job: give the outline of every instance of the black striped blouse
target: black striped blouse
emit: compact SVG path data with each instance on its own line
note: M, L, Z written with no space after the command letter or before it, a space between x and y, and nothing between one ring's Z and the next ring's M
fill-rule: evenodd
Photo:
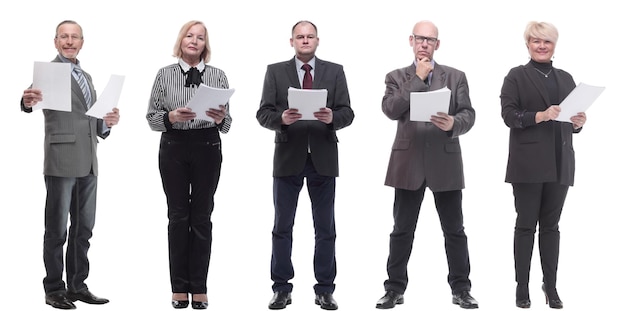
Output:
M198 119L182 122L177 122L172 124L165 120L169 112L185 106L193 96L197 89L195 86L189 87L185 87L186 76L183 74L188 71L190 67L181 60L177 63L162 68L158 71L153 85L146 117L148 121L150 128L155 131L165 132L169 129L184 130L209 128L217 126L214 122ZM211 87L229 89L227 77L222 70L200 62L197 69L202 72L204 66L204 71L202 77L203 84L207 85ZM220 132L225 133L229 131L231 125L232 119L229 112L229 105L227 102L226 107L226 115L221 124L217 125Z

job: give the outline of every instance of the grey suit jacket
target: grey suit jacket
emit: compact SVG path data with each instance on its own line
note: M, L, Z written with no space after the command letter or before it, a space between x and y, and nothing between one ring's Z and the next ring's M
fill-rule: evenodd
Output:
M86 115L87 105L83 94L77 81L72 77L71 82L71 103L72 111L68 112L44 109L43 111L45 124L44 153L44 175L60 177L86 177L91 171L94 175L98 176L97 149L98 137L107 138L109 131L103 134L103 123L101 119L94 118ZM97 99L90 75L83 71L91 90L93 102ZM21 109L25 112L32 113L32 108L26 108L21 101ZM58 56L52 62L62 62Z
M572 186L574 182L575 162L575 157L571 134L580 132L581 129L574 130L571 123L554 121L535 123L535 116L536 112L545 110L553 104L558 104L563 101L576 85L571 75L565 71L555 68L553 72L558 88L558 103L550 103L548 92L533 66L529 63L523 66L512 68L505 78L501 90L502 117L506 125L510 128L509 147L509 153L505 181L511 183L530 183L559 182L565 185ZM560 137L555 137L555 133L560 133Z
M425 183L434 192L457 190L464 189L464 181L463 166L459 136L469 131L475 122L475 112L471 105L467 80L463 72L453 68L437 64L434 66L430 87L415 74L416 68L413 64L407 67L395 70L387 74L385 79L386 89L382 102L382 109L386 116L392 120L397 120L397 130L392 149L385 181L385 185L406 190L417 190ZM450 106L448 114L454 117L454 124L452 130L447 132L441 130L429 122L422 122L410 121L410 93L441 89L447 86L451 91Z
M316 63L313 85L313 89L328 89L328 94L326 106L333 110L333 122L328 124L315 120L300 120L288 126L282 124L282 113L289 107L287 97L289 87L301 88L294 57L291 60L269 65L266 72L260 106L257 112L257 121L264 127L275 131L275 148L273 166L273 176L277 177L297 175L303 171L306 161L309 147L314 166L320 175L329 176L338 176L338 154L336 130L346 127L352 123L354 115L350 105L350 101L345 74L341 65L316 58Z

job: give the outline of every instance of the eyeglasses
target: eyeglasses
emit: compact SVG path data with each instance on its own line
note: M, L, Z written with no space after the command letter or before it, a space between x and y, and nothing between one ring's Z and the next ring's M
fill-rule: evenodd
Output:
M438 38L428 37L412 34L414 40L416 44L421 44L425 41L430 45L434 45L438 40Z

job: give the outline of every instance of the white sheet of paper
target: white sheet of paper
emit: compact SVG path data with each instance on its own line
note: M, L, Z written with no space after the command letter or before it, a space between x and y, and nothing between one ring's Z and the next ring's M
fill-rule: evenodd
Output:
M450 101L451 91L446 87L438 90L425 92L411 92L410 97L410 120L415 121L430 122L431 116L437 114L437 112L441 112L448 113Z
M34 110L45 109L71 112L71 66L69 63L49 62L34 62L33 79L32 88L41 90L43 99L31 108Z
M558 121L571 123L570 118L580 112L585 112L605 89L605 87L593 86L583 83L579 83L577 87L560 103L561 111L556 119Z
M99 95L97 100L92 106L86 113L87 115L102 119L107 113L112 112L113 108L117 107L125 77L120 75L111 75L109 80L102 93Z
M327 97L328 91L325 89L302 89L290 87L288 90L288 98L289 108L296 108L302 116L301 120L318 120L314 117L313 113L318 111L322 108L326 107Z
M211 122L215 121L210 117L205 114L210 108L219 109L219 105L225 105L229 100L236 89L224 89L211 87L204 84L200 84L193 97L187 104L186 107L189 108L196 113L196 119L206 120Z

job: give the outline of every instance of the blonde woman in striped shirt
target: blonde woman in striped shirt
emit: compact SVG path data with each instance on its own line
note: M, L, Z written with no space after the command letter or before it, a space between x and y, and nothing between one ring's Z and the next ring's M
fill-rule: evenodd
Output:
M210 50L207 28L201 21L188 21L180 30L174 49L174 56L178 58L178 62L160 69L155 79L146 117L152 130L162 133L159 152L159 167L168 207L168 232L170 276L172 291L172 306L177 309L189 306L189 294L191 294L191 304L193 309L206 309L208 304L206 283L210 258L212 238L212 227L211 216L214 205L214 196L220 176L222 158L220 133L228 133L232 121L228 104L205 112L214 122L197 119L196 113L185 107L201 83L216 88L229 88L225 72L207 64L210 58Z

